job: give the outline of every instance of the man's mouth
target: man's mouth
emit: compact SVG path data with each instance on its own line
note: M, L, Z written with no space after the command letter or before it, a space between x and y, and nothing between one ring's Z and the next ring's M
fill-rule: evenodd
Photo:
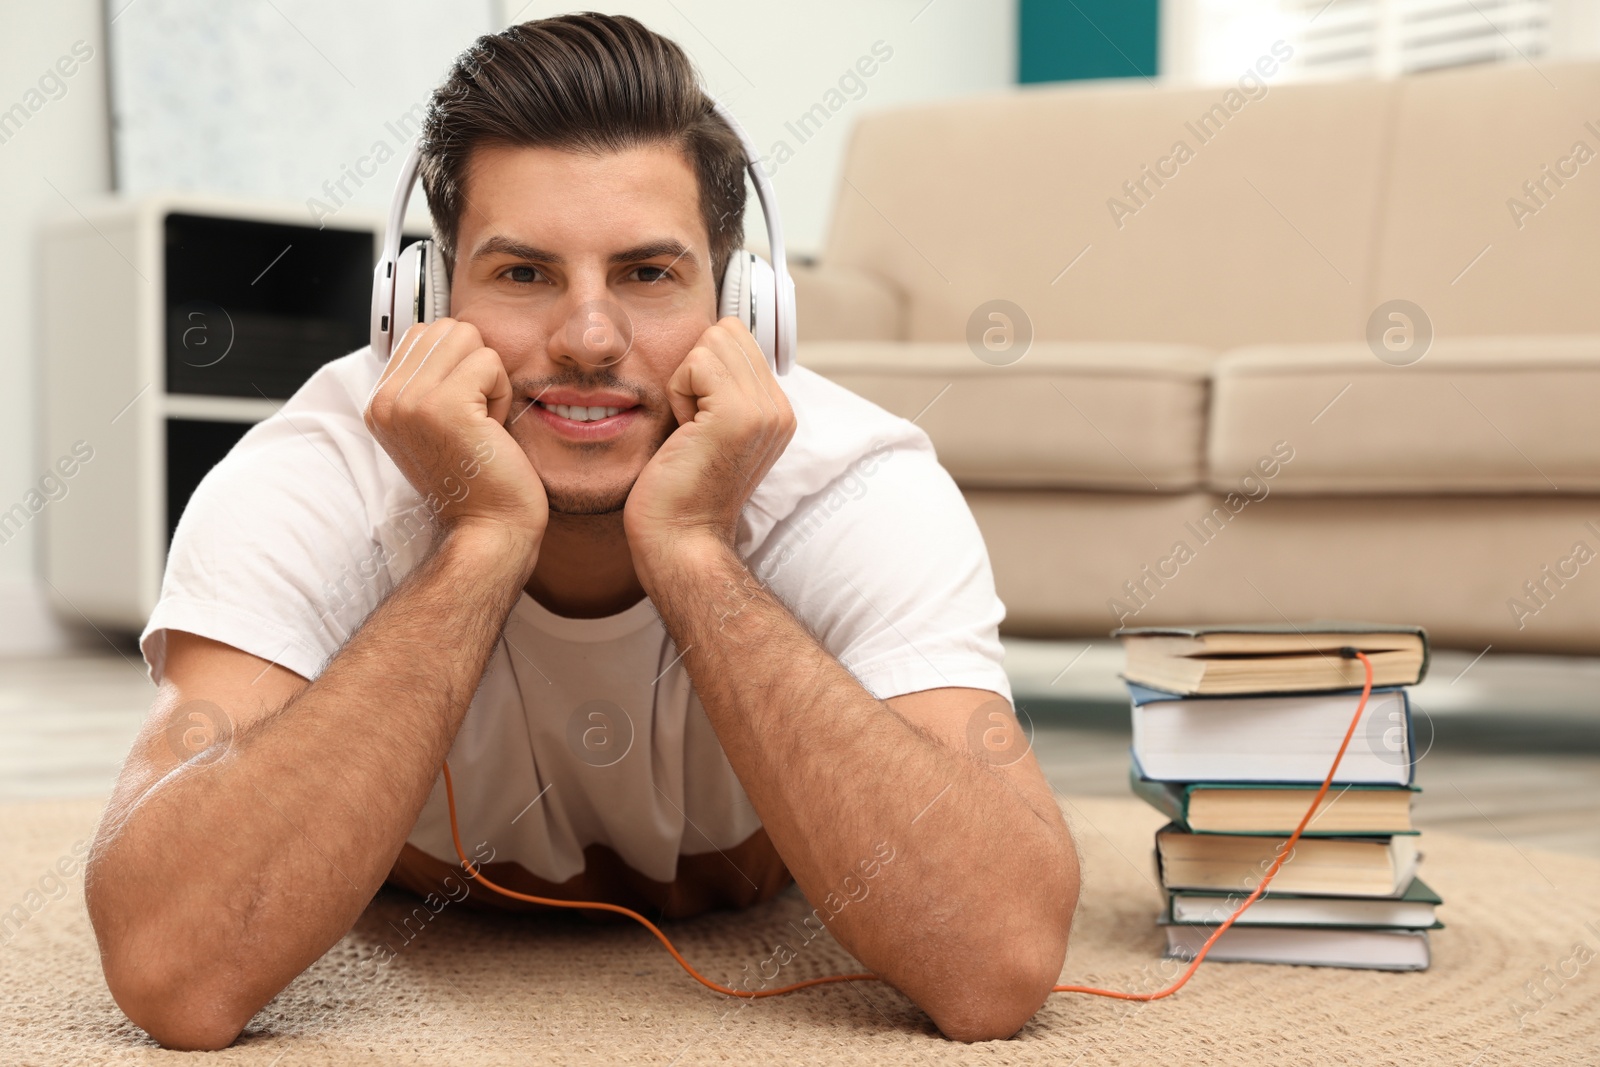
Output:
M576 443L593 443L617 439L646 414L646 409L624 394L616 393L587 396L569 390L564 397L561 390L551 389L551 396L533 397L530 407L538 410L534 417L560 437ZM578 403L591 400L600 403Z
M563 418L579 422L591 422L615 416L624 411L632 410L633 405L628 407L608 406L584 406L547 403L543 401L533 401L536 405Z

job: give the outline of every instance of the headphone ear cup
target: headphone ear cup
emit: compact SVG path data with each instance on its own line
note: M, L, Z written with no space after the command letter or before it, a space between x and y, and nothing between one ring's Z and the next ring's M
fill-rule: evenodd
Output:
M425 240L409 245L399 253L395 264L393 292L393 308L389 334L390 346L418 322L427 323L448 315L450 310L450 292L448 274L443 259L434 242Z
M751 323L751 310L749 305L750 277L749 253L741 249L735 251L730 257L723 276L719 304L719 318L733 316L749 327Z
M775 271L767 261L753 254L750 257L750 298L753 322L750 327L762 350L770 367L778 371L777 318L777 280Z
M432 311L432 303L425 298L431 288L427 263L430 242L420 241L407 246L397 256L394 269L393 306L390 334L391 346L419 321L432 321L427 317Z
M451 305L450 284L448 270L441 252L434 241L420 242L426 246L424 257L426 289L422 303L426 322L449 316Z
M745 249L740 249L731 256L724 275L718 317L732 316L739 319L756 339L769 365L777 370L777 340L776 321L777 285L775 272L766 261Z

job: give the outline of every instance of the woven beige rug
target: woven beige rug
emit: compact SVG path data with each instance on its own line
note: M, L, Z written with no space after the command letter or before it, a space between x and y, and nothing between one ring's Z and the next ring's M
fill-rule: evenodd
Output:
M235 1046L217 1054L185 1054L163 1051L121 1015L104 986L83 904L81 873L59 888L49 872L93 831L99 804L75 801L0 806L0 916L21 904L0 939L0 1064L137 1064L200 1061L282 1067L310 1064L756 1064L1163 1064L1591 1064L1600 1063L1600 862L1443 835L1424 835L1426 878L1446 899L1430 972L1405 974L1211 963L1174 999L1144 1004L1058 994L1014 1040L970 1045L951 1044L906 998L879 983L825 987L756 1002L729 1001L690 981L643 928L591 926L581 920L481 915L447 906L385 965L378 950L417 901L386 890L340 943L258 1015ZM1064 799L1085 857L1085 889L1063 979L1119 988L1153 989L1169 967L1160 961L1149 853L1158 816L1133 799ZM754 910L671 924L667 933L704 973L729 982L770 955L774 940L807 910L796 889ZM859 968L835 942L818 937L785 970L789 980Z

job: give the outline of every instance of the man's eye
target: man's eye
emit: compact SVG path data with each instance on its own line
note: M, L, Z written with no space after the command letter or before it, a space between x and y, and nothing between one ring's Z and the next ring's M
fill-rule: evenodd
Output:
M662 267L646 265L637 268L639 280L649 283L657 282L665 279L670 276L669 269Z
M504 271L503 275L512 281L521 284L530 284L537 279L537 270L529 266L513 266Z

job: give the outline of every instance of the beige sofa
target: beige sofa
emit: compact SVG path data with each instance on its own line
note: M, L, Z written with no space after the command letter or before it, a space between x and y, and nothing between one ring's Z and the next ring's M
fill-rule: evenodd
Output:
M814 265L797 269L801 362L925 427L966 494L987 538L1011 634L1102 637L1117 624L1356 617L1426 624L1439 644L1474 649L1600 653L1600 65L1540 66L1519 63L1380 82L1273 84L1248 96L1225 88L1172 90L1133 81L1038 89L870 114L854 130L825 248ZM1424 321L1373 346L1367 339L1373 311L1392 299L1419 306L1435 337L1420 359ZM994 299L1018 305L1010 347L997 354L967 338L1004 321L973 313ZM1382 314L1378 332L1407 325Z

